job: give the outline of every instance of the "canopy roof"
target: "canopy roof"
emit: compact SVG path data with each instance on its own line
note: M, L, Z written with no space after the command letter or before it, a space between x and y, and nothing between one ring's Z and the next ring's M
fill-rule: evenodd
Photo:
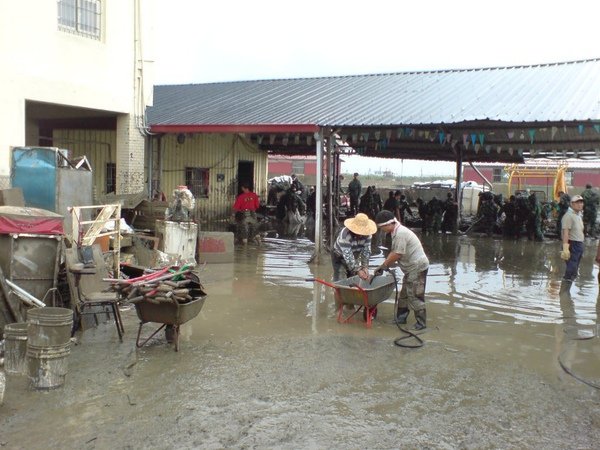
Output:
M335 133L338 150L370 156L410 159L455 161L459 149L464 161L520 162L525 157L600 157L600 58L581 61L524 66L312 78L155 86L154 105L148 109L148 122L152 133L224 132L245 134L262 149L279 154L315 154L313 133L323 128L327 133Z

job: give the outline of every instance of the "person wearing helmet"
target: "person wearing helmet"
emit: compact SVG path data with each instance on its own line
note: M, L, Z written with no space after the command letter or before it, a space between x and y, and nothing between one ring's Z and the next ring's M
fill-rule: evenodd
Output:
M357 275L362 279L368 280L369 276L368 266L371 249L371 236L378 230L375 222L368 218L367 214L359 213L353 218L345 219L344 226L340 231L334 243L332 251L333 281L339 281L341 278L341 270L344 269L347 277Z
M401 224L390 211L382 210L377 215L375 219L378 228L386 233L390 233L392 237L392 246L384 262L376 269L375 273L379 274L393 266L397 265L404 274L398 300L398 308L396 312L396 322L400 324L406 324L410 309L414 311L416 322L414 329L420 330L426 328L426 312L425 299L426 279L429 266L429 261L420 241L413 231Z

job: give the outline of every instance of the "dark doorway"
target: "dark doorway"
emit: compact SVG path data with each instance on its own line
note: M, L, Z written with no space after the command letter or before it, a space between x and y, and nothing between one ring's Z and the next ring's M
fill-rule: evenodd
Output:
M241 193L241 185L248 185L251 190L254 191L254 161L238 161L238 184L237 188L238 194Z

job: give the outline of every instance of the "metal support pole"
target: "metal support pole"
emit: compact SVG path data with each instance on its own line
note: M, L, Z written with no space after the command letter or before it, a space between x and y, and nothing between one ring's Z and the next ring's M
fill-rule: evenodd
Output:
M463 192L460 187L462 182L462 147L457 143L456 150L456 176L455 187L456 191L455 198L457 202L458 206L458 213L456 219L456 230L460 230L460 223L462 215L462 196Z
M326 176L327 184L327 205L328 234L327 232L328 241L330 248L333 238L334 221L333 194L332 188L333 184L333 170L332 172L333 164L333 149L335 136L331 132L328 139L327 154L327 159L326 157L327 165L327 178Z
M315 251L311 260L319 264L322 248L322 239L323 223L322 219L323 201L322 196L323 174L323 130L319 129L315 136L316 144L316 183L315 190L316 200L315 204L316 208L315 219Z

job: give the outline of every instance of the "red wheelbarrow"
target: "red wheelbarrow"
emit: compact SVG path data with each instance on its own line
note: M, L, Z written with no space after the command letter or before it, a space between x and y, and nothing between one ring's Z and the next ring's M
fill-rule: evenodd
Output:
M377 311L377 305L390 297L395 288L395 280L390 274L384 274L386 275L376 276L369 280L364 280L357 276L352 277L332 283L326 281L318 278L313 278L305 280L320 283L334 289L337 311L337 319L339 323L348 323L358 312L363 311L363 318L365 319L367 327L371 327L372 320L376 317ZM344 305L358 306L350 315L344 317Z

